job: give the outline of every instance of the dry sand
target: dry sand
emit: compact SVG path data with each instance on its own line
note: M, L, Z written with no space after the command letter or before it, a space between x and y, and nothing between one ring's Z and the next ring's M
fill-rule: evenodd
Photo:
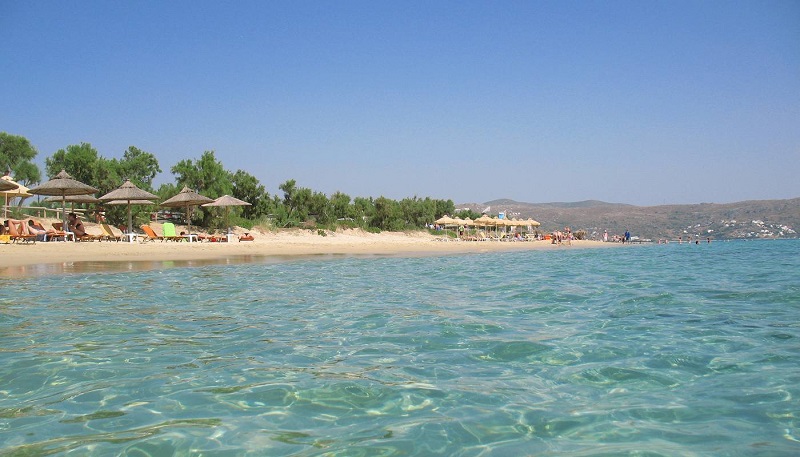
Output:
M538 249L558 250L591 247L608 247L614 244L591 241L573 241L571 246L552 244L548 241L514 242L482 241L439 241L437 237L424 232L386 232L374 234L352 229L328 232L323 236L316 230L289 229L272 232L250 231L255 241L211 242L190 242L155 241L130 243L109 241L79 242L37 242L33 244L12 244L0 245L0 276L30 275L63 272L146 269L178 265L195 265L207 263L232 263L254 261L272 261L305 256L372 256L395 255L407 256L430 255L444 255L462 253L482 253ZM86 223L88 233L99 233L99 227ZM161 226L153 224L158 234Z

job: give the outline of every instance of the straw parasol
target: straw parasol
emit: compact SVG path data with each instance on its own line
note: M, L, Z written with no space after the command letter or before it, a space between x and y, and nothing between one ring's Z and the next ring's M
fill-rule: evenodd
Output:
M456 221L452 218L447 215L445 215L435 221L436 224L441 225L445 228L446 235L448 234L447 230L447 226L449 225L453 225Z
M2 182L0 182L0 191L15 190L23 189L24 194L28 192L28 188L16 182L12 179L10 175L11 171L12 170L8 169L5 174L2 178ZM26 195L30 197L30 194Z
M3 180L0 184L0 191L4 191L11 190L18 188L20 186L17 184L13 183Z
M449 217L448 215L445 215L435 221L435 223L441 225L445 226L448 225L452 225L455 221L454 219Z
M525 222L525 224L529 227L537 227L541 225L538 221L536 221L529 217Z
M199 194L190 189L186 186L178 194L167 200L161 203L161 206L181 208L186 208L187 215L188 233L191 234L191 215L190 208L194 206L213 202L214 200Z
M492 224L492 220L489 216L484 214L480 217L474 220L473 223L477 226L481 226L485 227L490 225Z
M500 228L502 227L502 233L505 234L506 232L505 226L506 227L510 225L510 221L506 219L502 219L498 217L492 219L492 223L495 227L495 232L498 236L500 234L501 230Z
M32 194L55 196L60 196L62 203L62 215L65 229L68 225L66 218L66 196L87 195L96 193L98 190L88 185L74 179L62 168L62 171L48 181L28 191Z
M126 179L122 185L116 189L100 197L100 201L115 202L112 204L121 204L123 201L127 203L127 214L128 218L127 229L128 234L132 233L132 221L131 204L153 204L153 201L158 199L158 196L137 187L130 180ZM144 203L137 203L139 202L146 202ZM131 236L131 243L133 239Z
M28 188L14 181L10 176L10 170L8 170L5 175L0 178L0 191L4 196L4 219L8 217L8 203L9 199L13 199L19 197L23 198L31 196Z
M229 224L229 212L231 206L251 206L251 204L245 201L236 198L226 194L210 203L203 204L202 207L225 207L226 212L225 221L227 227ZM230 227L228 227L228 233L230 233Z

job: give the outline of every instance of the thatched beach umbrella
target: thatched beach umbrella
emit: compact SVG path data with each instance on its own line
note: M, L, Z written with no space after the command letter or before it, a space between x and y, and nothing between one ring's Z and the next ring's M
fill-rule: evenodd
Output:
M441 225L445 228L446 235L446 237L448 233L447 231L447 227L448 225L452 225L455 223L455 219L452 218L447 215L445 215L435 221L436 224Z
M445 226L448 225L452 225L455 221L455 220L447 215L445 215L435 221L435 223L441 225Z
M491 223L492 219L488 216L484 214L480 217L474 220L473 223L476 227L483 227L485 231L487 226L488 227Z
M541 225L538 221L536 221L529 217L525 222L525 223L528 227L529 232L530 231L532 227L537 227Z
M16 189L19 185L17 184L4 181L0 182L0 191L4 191Z
M87 195L98 192L98 190L88 185L74 179L62 168L62 171L48 181L28 191L32 194L55 196L60 196L62 203L63 220L65 230L68 225L66 218L66 196Z
M460 229L466 225L465 220L459 217L458 217L453 218L454 233L455 232L457 237L460 235L459 230Z
M10 169L0 180L0 193L2 193L4 197L4 219L8 217L8 201L13 198L20 197L22 198L31 196L28 188L14 181L10 176Z
M127 234L133 233L132 226L132 220L131 205L143 201L147 204L153 204L159 197L139 188L128 179L118 188L100 197L101 200L109 202L126 202L128 207L127 210L128 221L127 226ZM129 238L132 243L133 239L131 235Z
M233 206L251 206L251 204L245 201L236 198L226 194L210 203L203 204L202 207L225 207L226 212L225 221L228 232L230 234L229 220L228 222L230 207Z
M492 218L486 215L482 215L482 216L478 218L473 221L474 225L479 226L486 227L492 224Z
M510 221L498 217L492 219L492 225L494 225L496 230L495 231L495 232L498 237L501 231L500 229L502 226L502 233L505 235L506 231L505 227L508 226Z
M187 215L188 233L191 234L191 207L213 202L214 200L199 194L190 189L186 186L178 194L167 200L161 203L161 206L167 207L186 208Z

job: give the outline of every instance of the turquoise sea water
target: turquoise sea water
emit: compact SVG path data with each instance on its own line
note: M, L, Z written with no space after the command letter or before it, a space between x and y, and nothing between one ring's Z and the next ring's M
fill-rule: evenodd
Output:
M18 279L0 278L0 455L255 456L598 456L602 455L691 456L800 455L800 241L764 241L627 247L616 249L574 249L412 258L342 258L105 273L47 275Z

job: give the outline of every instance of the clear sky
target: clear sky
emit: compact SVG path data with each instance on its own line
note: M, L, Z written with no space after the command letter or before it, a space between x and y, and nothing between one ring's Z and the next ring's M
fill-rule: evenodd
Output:
M274 194L286 179L328 194L338 190L356 196L451 198L458 204L508 198L528 202L597 200L646 205L800 197L800 3L796 1L331 1L0 1L0 131L26 136L39 150L38 162L70 144L89 142L105 157L119 157L130 144L157 155L163 171L156 183L174 181L169 169L181 159L198 159L204 150L213 150L228 170L248 170Z

